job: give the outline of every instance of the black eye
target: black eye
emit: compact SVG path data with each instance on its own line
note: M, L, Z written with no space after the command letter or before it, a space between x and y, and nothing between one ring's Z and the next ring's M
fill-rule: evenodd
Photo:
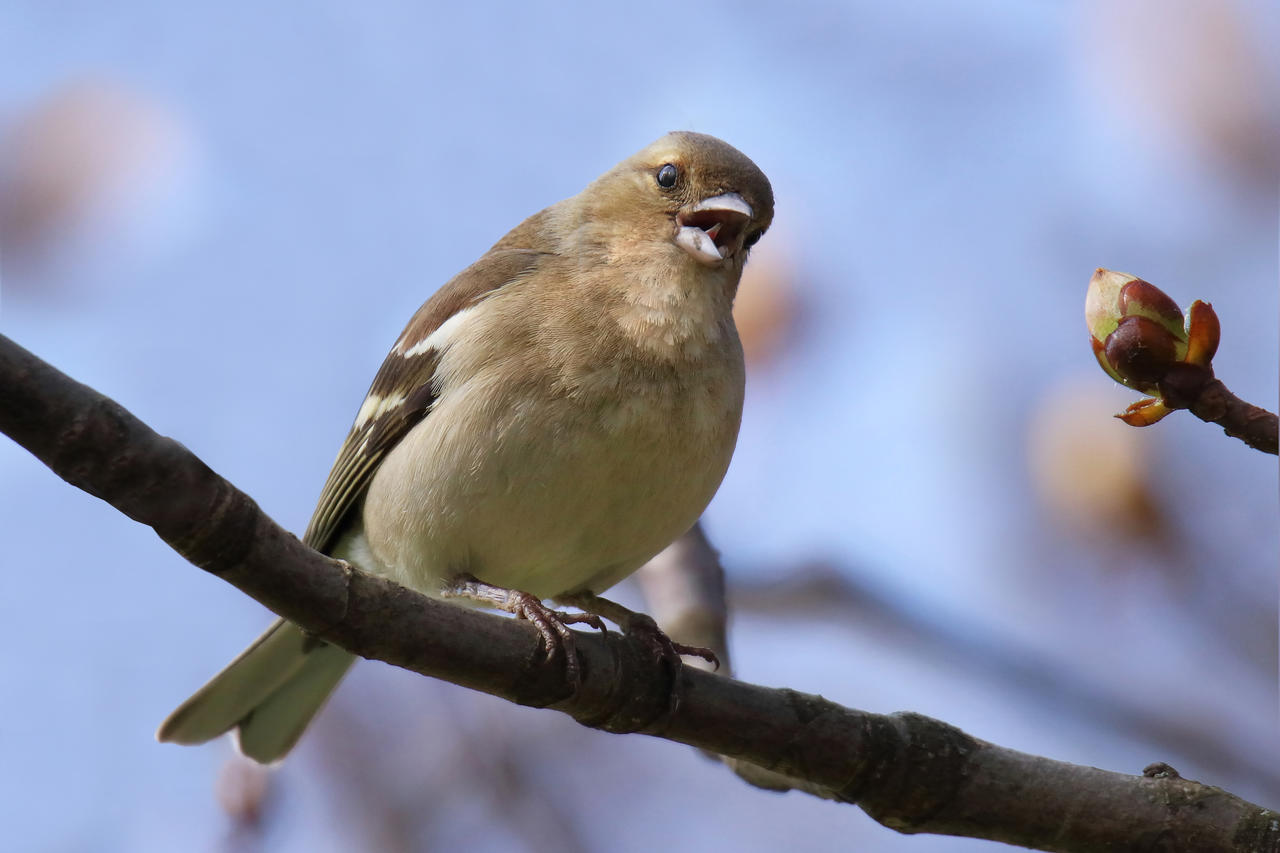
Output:
M657 184L664 189L672 188L676 183L678 175L678 168L674 165L669 163L661 166L657 173L656 178Z
M748 249L755 245L763 235L764 231L756 231L748 234L745 239L743 244L744 248Z

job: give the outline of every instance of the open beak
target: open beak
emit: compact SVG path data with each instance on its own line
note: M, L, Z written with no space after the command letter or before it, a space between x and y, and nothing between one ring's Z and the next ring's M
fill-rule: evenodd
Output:
M700 262L710 265L717 265L739 248L744 229L753 217L753 210L739 194L731 192L705 199L690 208L681 211L677 217L678 230L674 241Z

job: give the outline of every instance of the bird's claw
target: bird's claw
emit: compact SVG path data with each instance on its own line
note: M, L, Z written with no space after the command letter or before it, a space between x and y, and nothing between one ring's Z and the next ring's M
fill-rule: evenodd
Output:
M716 653L708 648L675 642L646 614L633 612L622 626L625 633L634 637L646 647L656 659L666 662L675 674L683 665L682 656L698 657L712 664L717 671L721 665Z
M446 597L464 597L483 602L530 622L537 630L541 638L546 661L553 659L557 650L562 651L565 659L566 679L576 693L581 681L581 672L577 657L573 631L566 626L573 624L585 624L603 632L607 630L600 617L590 613L570 613L556 610L545 605L538 597L526 592L498 587L481 581L470 575L459 575L441 592Z
M512 590L509 604L506 608L518 618L529 621L539 632L545 653L545 658L548 662L553 659L557 650L563 651L566 679L575 692L581 684L581 674L573 631L567 626L573 624L585 624L603 632L607 629L599 617L592 614L559 611L547 606L539 599L531 594Z

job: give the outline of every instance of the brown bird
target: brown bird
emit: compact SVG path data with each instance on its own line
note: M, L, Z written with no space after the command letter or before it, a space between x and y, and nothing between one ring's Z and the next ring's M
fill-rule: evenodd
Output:
M578 194L527 219L431 297L414 315L380 368L333 466L304 538L311 547L432 596L461 596L515 613L537 625L549 653L563 650L570 681L578 676L568 622L600 623L596 616L556 612L540 601L554 598L625 623L634 614L595 596L628 576L696 522L722 481L736 441L744 394L743 355L730 310L748 252L772 222L773 196L767 177L741 152L711 136L681 131L667 135L607 172ZM243 754L264 763L279 759L292 747L356 657L281 620L163 722L157 739L195 745L235 729Z

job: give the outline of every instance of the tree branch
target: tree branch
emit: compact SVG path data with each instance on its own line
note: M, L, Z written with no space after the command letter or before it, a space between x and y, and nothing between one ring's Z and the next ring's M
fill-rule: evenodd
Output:
M524 623L441 603L308 549L259 510L256 504L174 440L158 435L116 403L64 375L0 335L0 428L61 477L154 529L178 553L325 640L356 653L524 704L561 710L585 725L612 732L639 732L699 747L803 782L804 790L862 807L872 817L895 830L973 836L1053 851L1184 849L1202 851L1280 851L1280 813L1257 807L1227 792L1163 772L1136 777L1039 758L978 740L945 723L910 713L876 715L842 707L817 696L757 686L685 667L675 677L619 635L578 635L583 683L572 695L559 666L543 666L537 631Z
M1201 420L1219 425L1228 436L1239 439L1252 448L1274 455L1278 454L1278 436L1280 432L1280 421L1275 414L1240 399L1215 377L1211 367L1185 364L1174 365L1158 384L1165 404L1172 409L1185 408Z

